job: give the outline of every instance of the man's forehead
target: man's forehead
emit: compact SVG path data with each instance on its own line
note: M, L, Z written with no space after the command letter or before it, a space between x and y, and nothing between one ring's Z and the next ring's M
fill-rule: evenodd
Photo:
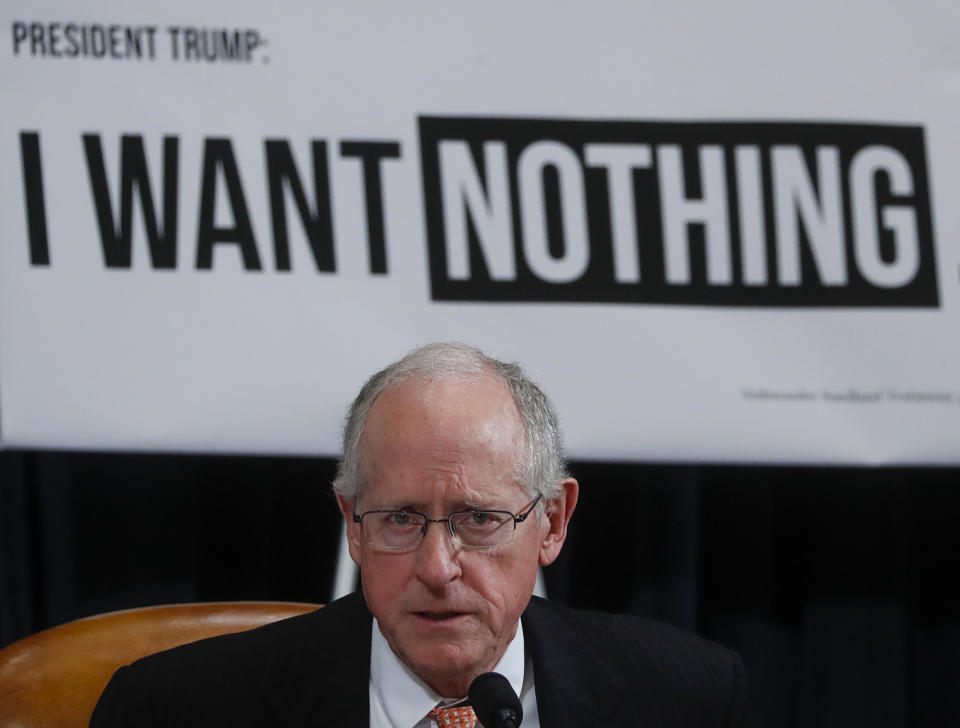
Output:
M397 448L386 445L370 453L364 471L364 491L370 497L382 502L412 507L419 504L478 505L498 502L511 498L513 494L525 492L520 483L520 449L505 441L499 445L486 444L458 449L434 448L415 441L404 444L397 441Z
M482 379L406 383L384 393L377 401L368 418L361 442L361 466L367 495L415 506L416 500L467 504L479 504L509 497L514 488L522 490L518 483L525 442L521 422L512 397L500 381L492 378Z
M365 508L374 509L409 510L421 512L430 515L479 508L499 510L513 510L526 496L525 492L518 484L514 483L504 488L482 492L469 490L448 490L440 493L434 492L412 492L386 485L382 487L373 486L362 498Z

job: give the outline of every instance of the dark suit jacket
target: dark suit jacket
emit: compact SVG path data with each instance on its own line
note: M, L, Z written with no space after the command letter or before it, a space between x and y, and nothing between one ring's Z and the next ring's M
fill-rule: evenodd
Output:
M356 593L312 613L277 622L252 631L204 640L149 657L118 670L103 694L91 722L91 728L149 727L274 726L367 726L371 615ZM650 728L737 728L748 724L743 666L735 653L666 625L637 618L571 610L534 597L523 615L525 645L533 660L538 709L543 728L603 726L607 720Z

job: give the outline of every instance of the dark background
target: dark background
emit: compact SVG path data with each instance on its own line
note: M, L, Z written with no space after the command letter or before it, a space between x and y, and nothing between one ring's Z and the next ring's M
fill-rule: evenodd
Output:
M574 462L573 469L583 489L564 554L545 573L548 596L570 605L651 616L692 630L736 649L746 662L758 724L769 727L893 728L960 725L960 468L849 468L653 465ZM340 519L329 487L335 464L328 459L8 451L0 453L0 645L68 620L108 610L181 601L268 599L325 602L331 597Z

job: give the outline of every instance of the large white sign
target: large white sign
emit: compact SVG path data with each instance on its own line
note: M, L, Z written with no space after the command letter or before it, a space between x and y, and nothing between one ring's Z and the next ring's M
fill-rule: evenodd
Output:
M525 366L557 402L572 457L600 459L852 463L960 463L960 252L956 243L960 186L960 80L954 63L959 11L954 3L880 4L869 2L781 4L496 3L465 7L442 2L403 3L40 3L12 0L2 9L0 152L0 437L4 446L333 455L347 402L368 375L421 342L458 339Z

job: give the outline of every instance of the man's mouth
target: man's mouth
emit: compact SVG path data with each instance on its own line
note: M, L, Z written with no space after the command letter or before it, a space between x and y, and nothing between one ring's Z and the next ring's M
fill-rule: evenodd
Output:
M452 611L446 612L422 611L417 613L418 616L428 619L438 621L455 618L465 613L461 612L456 612Z

